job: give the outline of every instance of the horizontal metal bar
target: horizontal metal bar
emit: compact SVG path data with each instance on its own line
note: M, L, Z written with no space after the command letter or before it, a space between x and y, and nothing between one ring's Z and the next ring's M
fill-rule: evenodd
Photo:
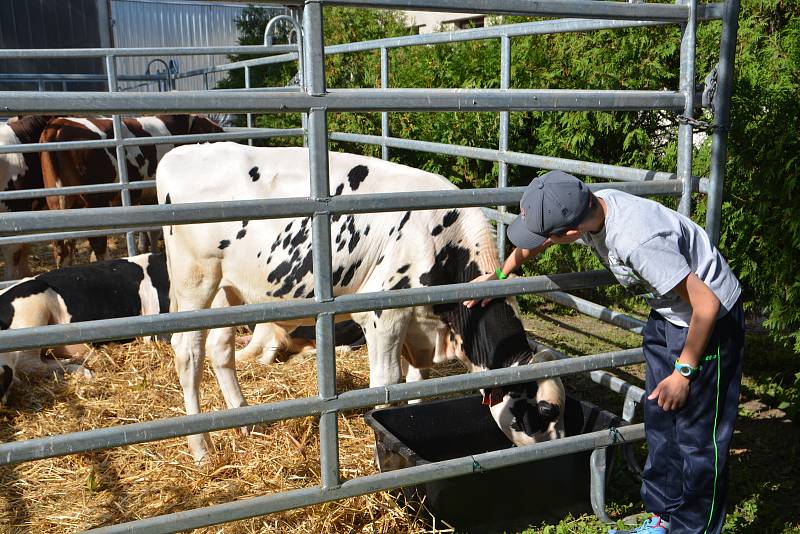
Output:
M295 91L260 93L256 91L249 92L187 91L154 93L56 92L0 91L0 112L10 114L38 113L43 114L74 114L78 115L155 113L160 112L243 112L252 111L304 112L312 108L330 111L472 111L532 111L642 110L657 109L678 111L685 109L685 97L678 91L655 91L527 89L502 90L498 89L331 89L325 95L313 96Z
M281 45L263 46L259 45L239 46L182 47L123 48L96 48L32 49L0 49L0 58L11 59L46 58L90 58L111 56L116 57L150 56L167 55L175 56L190 55L239 54L275 54L297 51L297 44L285 44Z
M242 220L276 219L290 217L305 217L320 213L367 213L459 207L479 207L489 205L516 205L525 191L524 187L462 190L420 191L411 193L407 192L336 196L329 199L317 200L304 197L191 203L150 206L99 208L87 208L76 210L6 213L0 220L0 234L32 233L39 231L76 230L103 228L112 229L144 226L186 224ZM588 184L591 190L614 189L627 191L638 195L675 193L680 191L681 182L676 180L655 182L605 183Z
M502 281L492 281L479 284L467 283L389 291L342 295L329 302L318 302L308 299L291 300L231 307L101 320L0 331L0 352L94 341L135 338L150 334L159 334L256 323L282 321L315 316L321 313L331 313L346 315L360 311L430 305L488 297L500 297L533 292L582 289L616 282L610 272L602 270L557 274Z
M333 411L349 411L388 403L478 389L578 373L596 369L634 364L643 361L642 349L638 348L555 361L511 367L484 372L471 373L344 392L333 398L324 400L317 397L282 401L139 423L110 427L21 441L0 444L0 465L16 463L120 446L179 437L199 433L274 422Z
M146 180L124 184L116 183L79 186L71 186L49 189L30 189L6 191L0 192L0 202L10 200L28 199L81 194L90 194L114 192L118 192L123 189L136 190L155 188L155 180Z
M0 246L38 242L58 241L72 239L79 239L102 236L106 236L131 232L138 232L161 231L161 227L151 227L147 228L128 228L116 229L112 231L105 230L62 232L54 232L50 233L8 237L6 236L0 237Z
M346 6L372 8L414 10L424 11L481 13L500 15L519 15L590 18L628 20L647 20L677 22L685 22L689 15L688 6L679 4L645 4L609 1L568 0L393 0L323 0L325 6Z
M0 154L7 153L29 153L47 151L60 151L84 149L95 149L115 147L119 144L123 146L142 146L160 144L176 144L231 140L247 138L267 138L301 136L304 131L300 128L284 129L231 127L225 129L225 132L202 134L166 136L136 137L124 138L120 141L113 139L82 141L73 141L11 145L0 145Z
M553 292L549 293L542 293L540 296L564 306L569 307L589 316L630 331L637 334L642 334L645 322L628 315L621 313L579 297L561 292Z
M592 381L605 387L614 392L622 394L633 402L638 404L643 402L645 393L643 389L628 382L606 371L600 370L593 370L588 373ZM561 360L571 360L573 358L555 349L529 337L528 340L530 346L537 352L544 350L548 350Z
M32 81L67 81L71 83L80 82L107 82L107 76L104 74L81 74L59 73L0 73L0 81L7 82ZM121 75L116 77L118 81L164 81L164 74L144 75Z
M374 145L386 144L388 147L466 157L488 161L501 161L509 164L548 169L557 169L578 174L623 181L644 181L673 180L677 179L677 174L576 160L516 152L472 147L390 137L385 138L381 136L332 132L328 137L333 140Z
M86 534L126 534L132 531L150 534L164 534L189 530L236 520L240 520L380 491L463 475L476 475L476 464L480 466L480 472L605 447L623 442L632 442L644 439L645 433L643 424L620 426L614 433L602 430L545 442L534 445L494 451L446 461L425 464L366 476L344 481L335 488L322 488L318 486L294 490L163 515L90 530Z

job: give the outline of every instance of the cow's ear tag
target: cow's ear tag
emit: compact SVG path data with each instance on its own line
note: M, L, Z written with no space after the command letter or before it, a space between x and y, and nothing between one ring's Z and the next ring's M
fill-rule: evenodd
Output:
M503 391L500 387L496 387L489 390L483 390L483 397L482 404L487 406L492 407L502 402L504 395Z

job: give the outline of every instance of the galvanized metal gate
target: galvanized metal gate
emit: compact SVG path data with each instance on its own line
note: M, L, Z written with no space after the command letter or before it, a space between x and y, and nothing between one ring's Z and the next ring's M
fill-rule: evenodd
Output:
M627 395L623 414L629 421L643 391L598 370L643 361L641 348L593 355L528 366L337 393L333 339L334 314L464 300L479 297L560 291L614 283L606 271L563 274L480 284L467 284L332 297L330 223L334 214L517 204L524 188L505 188L507 164L568 171L618 181L602 185L643 195L680 195L680 212L690 214L692 192L708 193L706 228L714 241L718 239L732 75L739 2L655 4L576 0L552 0L546 3L523 0L326 0L288 3L300 34L298 44L180 49L2 50L0 58L41 57L104 57L109 88L116 88L117 57L171 54L257 53L277 55L218 67L223 70L299 59L300 87L249 89L238 91L198 91L151 93L64 93L0 92L0 113L9 114L113 115L115 139L80 143L0 147L0 153L115 146L118 161L124 161L125 147L170 142L303 135L310 150L311 196L306 198L130 207L129 190L154 186L152 182L128 183L124 164L120 169L120 184L71 188L64 193L121 191L126 207L75 211L2 214L0 245L178 224L299 216L312 217L315 299L36 328L0 332L0 351L316 316L318 396L10 443L0 445L0 465L313 415L319 417L321 485L96 529L91 532L175 532L472 472L475 459L485 470L584 450L595 450L595 466L602 466L604 448L620 437L628 441L643 438L643 424L622 427L617 435L600 432L344 481L340 480L337 417L339 412L410 399L588 371L597 380ZM509 89L511 40L514 36L678 23L682 29L678 90L638 91ZM677 172L667 173L508 152L508 112L515 111L658 110L669 110L681 116ZM394 146L500 162L499 188L469 191L406 193L331 197L328 184L327 139L380 144L385 158ZM550 16L556 20L323 47L322 5ZM501 89L388 89L388 50L395 47L489 38L502 39ZM148 114L156 112L299 112L306 114L303 130L234 129L222 134L122 140L119 114ZM389 111L501 112L500 145L496 151L392 138L387 128ZM695 87L695 39L697 23L721 19L723 27L713 101L711 176L701 179L691 175L693 114L698 98ZM324 55L380 48L383 89L326 89L324 79ZM327 112L383 112L381 137L327 132ZM640 323L573 297L555 293L552 297L588 313L636 329ZM0 193L0 199L43 196L42 191ZM603 516L601 486L593 494L595 509ZM498 221L508 220L502 212L493 212Z

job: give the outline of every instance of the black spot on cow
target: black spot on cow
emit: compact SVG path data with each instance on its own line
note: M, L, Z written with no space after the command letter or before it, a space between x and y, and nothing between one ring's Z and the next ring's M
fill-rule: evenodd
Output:
M282 243L282 247L283 249L287 249L291 240L291 234L287 234Z
M340 281L345 268L344 266L340 266L337 270L332 273L332 285L334 286L338 286L339 282Z
M135 156L135 160L137 164L141 167L145 166L146 160L142 153L140 153Z
M367 236L369 234L370 230L370 225L367 225L364 230L364 235Z
M409 220L411 215L411 211L407 211L404 216L401 220L400 223L397 228L398 234L401 232L404 226L408 221Z
M390 288L391 290L404 289L410 288L410 280L408 276L405 276L402 278L392 286Z
M294 298L298 298L302 295L305 290L305 285L300 285L295 291L293 295Z
M346 242L343 238L340 242L337 238L337 242L340 244L337 247L336 251L339 252L341 252L346 244Z
M313 287L306 296L306 298L314 298L314 292Z
M168 192L165 199L165 204L169 205L170 204L172 203L171 200L170 194ZM174 226L170 225L169 230L170 235L173 235L173 227Z
M252 168L251 168L248 173L254 183L256 181L260 178L259 170L257 166L256 166Z
M383 310L374 310L374 315L375 313L376 317L380 318L383 312Z
M348 245L348 250L351 254L353 252L360 239L360 232L355 232L351 237L351 238Z
M352 168L348 174L348 181L351 189L354 191L358 189L360 185L366 178L369 172L368 168L363 165L358 165Z
M237 241L238 239L242 239L246 234L246 229L242 228L237 234L236 237Z
M432 236L436 236L442 233L443 229L442 225L438 225L434 227L431 233Z
M293 224L294 221L292 220L287 224L282 233L284 233L288 232Z
M344 275L341 285L344 287L349 285L353 278L356 271L360 266L362 264L362 260L358 260L355 264L351 265L350 267Z
M243 228L247 226L249 222L248 220L243 220L242 222L242 226Z
M270 255L267 259L266 263L268 264L271 263L272 257L272 255Z
M384 255L381 255L376 262L376 266L380 264L381 264L384 259Z
M261 257L262 251L259 251L257 254L257 258L260 258Z
M445 228L451 226L458 219L459 215L459 211L454 209L447 212L443 220L443 225Z
M291 268L291 263L288 261L283 261L277 266L269 273L267 278L269 283L276 283L280 281L285 276L288 274Z
M230 244L230 240L221 240L219 243L218 248L222 250L223 249L227 248Z
M392 236L395 230L395 227L392 227L390 230L388 235L391 236Z
M281 287L273 293L273 296L280 297L287 294L303 280L306 275L313 272L313 260L312 253L308 250L302 262L298 262L295 258L300 251L296 249L296 255L290 260L291 270L287 272Z
M342 183L338 185L335 191L333 196L338 196L342 194L344 188L344 184Z
M166 263L166 254L162 252L151 254L148 260L147 272L153 286L156 290L158 297L160 314L169 312L169 289L170 283Z
M410 264L407 264L400 267L397 272L398 274L402 274L406 272L410 268Z

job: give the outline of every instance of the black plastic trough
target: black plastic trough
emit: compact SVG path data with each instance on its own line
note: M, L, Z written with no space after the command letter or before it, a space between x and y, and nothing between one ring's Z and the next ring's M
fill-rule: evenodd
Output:
M591 450L426 483L402 489L406 499L416 506L422 501L431 515L463 532L491 532L559 518L569 513L591 512L589 462ZM480 395L464 397L372 410L365 415L366 422L374 430L376 439L376 458L381 472L513 447L496 425L487 407L482 405ZM566 435L576 435L628 424L620 418L592 404L567 396L565 413Z

